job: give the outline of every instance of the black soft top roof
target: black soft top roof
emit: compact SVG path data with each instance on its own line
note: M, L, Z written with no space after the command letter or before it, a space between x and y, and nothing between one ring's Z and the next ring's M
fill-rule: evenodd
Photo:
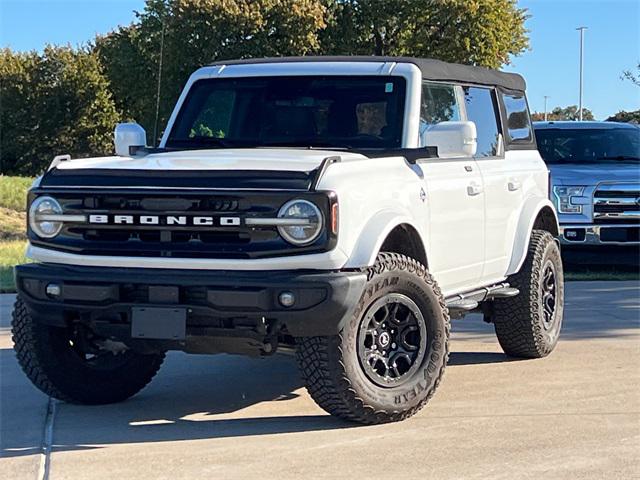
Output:
M524 79L519 75L486 68L444 62L439 60L408 57L370 56L307 56L303 57L279 57L216 61L213 65L231 65L277 63L322 62L386 62L411 63L415 65L421 70L423 78L428 80L451 81L464 83L503 87L510 90L525 91L526 87Z

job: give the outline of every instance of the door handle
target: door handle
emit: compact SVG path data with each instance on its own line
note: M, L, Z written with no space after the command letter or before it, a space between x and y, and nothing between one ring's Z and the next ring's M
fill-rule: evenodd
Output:
M471 182L467 187L467 192L469 196L474 196L478 195L483 192L482 186L478 184L475 182Z
M512 179L508 181L508 190L511 191L516 191L520 189L521 187L521 183L519 180L515 179Z

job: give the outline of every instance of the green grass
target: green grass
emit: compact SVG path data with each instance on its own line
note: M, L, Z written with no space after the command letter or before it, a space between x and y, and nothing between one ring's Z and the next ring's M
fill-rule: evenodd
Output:
M26 235L26 201L27 191L33 182L33 178L25 177L15 177L0 175L0 292L11 292L15 291L13 276L13 267L18 264L25 263Z
M0 242L0 293L14 292L15 288L13 276L13 267L16 265L27 262L25 257L26 241L10 241L8 242Z
M26 207L26 193L33 181L33 179L28 177L15 177L0 175L0 207L2 207L20 212L24 212Z
M637 267L630 268L605 266L600 267L596 266L578 267L575 266L565 271L565 280L570 281L640 281L640 269Z
M0 242L20 240L26 240L26 213L2 207L0 207Z

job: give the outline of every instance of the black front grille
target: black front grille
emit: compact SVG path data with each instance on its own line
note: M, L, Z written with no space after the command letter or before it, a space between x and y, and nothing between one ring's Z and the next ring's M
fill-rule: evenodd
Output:
M614 198L635 198L640 194L640 190L599 190L594 193L594 198L607 198L605 197Z
M61 204L65 214L104 215L111 219L116 216L128 216L136 219L135 224L93 223L66 223L61 233L53 239L43 240L29 232L30 240L35 245L85 255L196 258L246 259L321 252L334 247L336 238L325 230L313 244L303 247L295 247L283 240L274 226L245 226L246 218L276 217L281 205L294 198L305 198L319 206L326 218L330 208L330 197L324 193L276 192L260 192L224 193L217 191L156 191L148 193L139 191L107 190L99 192L79 189L43 189L31 191L30 200L45 194L56 198ZM210 226L196 226L192 224L192 219L201 216L241 219L240 225L222 225L218 222ZM147 214L161 218L157 224L140 224L139 219ZM168 216L179 216L189 218L188 224L168 224Z
M631 212L640 210L640 207L637 205L628 205L604 204L600 205L596 204L594 207L594 212L604 213L627 212Z

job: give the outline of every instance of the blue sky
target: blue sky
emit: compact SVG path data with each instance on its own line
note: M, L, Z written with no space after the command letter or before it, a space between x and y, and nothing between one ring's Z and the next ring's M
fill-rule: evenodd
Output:
M527 23L530 34L531 49L513 61L507 69L523 74L527 80L529 100L532 110L543 111L543 95L549 95L548 107L578 104L578 68L579 36L575 28L582 25L589 27L585 34L585 60L584 105L592 110L598 119L603 119L619 110L635 110L640 108L640 88L619 79L622 70L633 68L640 60L640 0L520 0L519 5L528 9L531 16ZM20 50L41 50L46 43L78 45L89 41L98 33L106 33L119 25L125 25L134 20L134 10L143 10L144 0L0 0L0 45Z

